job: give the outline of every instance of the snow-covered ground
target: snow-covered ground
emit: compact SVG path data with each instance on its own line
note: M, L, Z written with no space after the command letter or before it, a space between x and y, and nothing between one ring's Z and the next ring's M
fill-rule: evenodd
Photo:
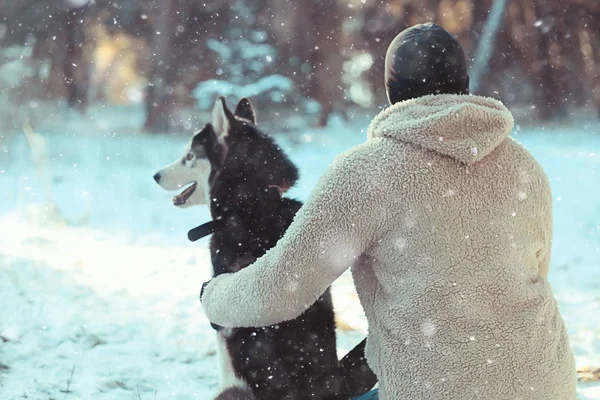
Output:
M192 244L186 238L187 230L207 220L209 212L202 208L179 210L171 205L172 193L162 191L151 178L158 168L180 155L188 138L170 135L144 135L92 125L74 134L40 129L48 144L47 175L55 210L45 205L49 193L30 156L31 152L23 133L0 134L0 338L0 399L207 399L216 387L217 377L214 361L214 334L202 312L198 299L200 285L211 275L206 239ZM555 236L550 279L568 327L578 367L600 368L600 153L600 126L596 124L569 129L517 129L516 136L543 164L551 180L555 202ZM365 140L366 117L346 125L335 122L325 131L307 130L305 134L278 139L301 169L302 179L290 194L304 200L320 175L336 154ZM340 352L346 351L363 338L367 326L348 274L333 285L340 330ZM600 399L600 384L579 383L580 399Z

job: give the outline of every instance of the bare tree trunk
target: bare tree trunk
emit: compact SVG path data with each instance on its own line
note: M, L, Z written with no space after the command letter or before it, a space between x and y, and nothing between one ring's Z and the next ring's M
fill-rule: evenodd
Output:
M340 43L341 39L341 20L336 0L313 0L311 19L315 27L313 40L314 45L311 49L309 62L312 68L309 78L309 86L307 94L321 104L321 111L317 125L322 127L326 125L329 118L335 109L341 107L344 95L341 86L341 77L343 65Z
M146 96L146 107L147 117L144 125L144 129L150 132L168 132L170 127L170 116L173 110L173 104L174 100L173 91L174 77L172 67L172 24L173 0L159 0L158 4L157 17L153 27L153 63L150 75Z
M596 67L595 74L590 77L590 83L592 87L592 100L596 108L597 114L600 118L600 72ZM600 65L600 32L590 32L589 35L590 45L592 53L589 57L594 57L592 60L593 65L597 66Z
M478 41L471 68L470 74L471 92L478 93L483 79L490 69L490 61L493 55L495 46L494 45L498 32L504 20L506 5L506 0L494 0L487 19L482 29L480 37Z
M303 4L299 1L272 0L273 16L272 28L276 38L276 44L281 53L280 57L285 73L293 79L304 95L317 101L322 106L317 125L321 126L325 125L330 115L343 99L343 94L341 88L342 58L341 41L341 18L336 0L307 0L307 4Z
M569 10L562 18L556 20L558 41L560 48L559 58L561 67L559 72L561 92L570 105L579 106L583 106L585 102L585 96L586 90L584 80L580 79L573 79L573 77L578 77L585 76L585 61L583 57L582 48L579 33L581 26L581 17L577 12Z
M556 23L554 18L559 16L553 16L548 0L535 0L535 4L536 14L540 22L537 27L537 48L538 52L534 66L536 89L536 97L535 101L539 117L544 120L551 118L562 106L559 83L559 75L555 67L552 63L550 55L552 41L556 42Z
M396 35L409 26L408 18L415 13L415 8L411 3L407 3L400 13L394 11L389 3L385 5L375 3L364 10L360 32L363 43L363 49L367 51L372 55L373 63L367 74L367 79L376 98L376 104L380 105L387 101L385 93L384 74L385 57L388 46Z
M89 85L89 67L85 58L84 52L85 32L85 16L86 6L84 2L83 7L77 7L73 6L66 11L65 20L65 27L66 49L63 66L63 71L66 93L67 104L83 113L87 105L87 97Z

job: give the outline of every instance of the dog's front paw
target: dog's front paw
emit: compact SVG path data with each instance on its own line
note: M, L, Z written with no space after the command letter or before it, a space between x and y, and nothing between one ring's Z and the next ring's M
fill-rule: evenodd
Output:
M249 387L245 386L235 386L225 390L218 395L214 400L255 400L254 394L252 392Z
M202 301L202 297L206 287L210 282L210 280L208 281L203 283L201 289L200 295L199 297L201 303ZM210 323L211 327L217 331L218 332L225 328L211 322Z
M202 302L202 297L204 293L206 286L210 283L210 279L209 281L203 283L201 289L200 295L199 298L200 302Z
M219 325L215 324L211 322L210 324L213 329L218 332L220 332L225 329L225 328Z

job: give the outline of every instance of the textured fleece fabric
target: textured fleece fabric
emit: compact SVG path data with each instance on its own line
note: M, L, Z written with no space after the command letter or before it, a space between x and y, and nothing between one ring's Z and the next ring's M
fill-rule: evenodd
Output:
M380 400L417 399L575 399L575 367L563 322L547 278L552 236L551 192L547 177L538 163L522 146L508 136L514 123L510 112L497 100L469 95L437 95L400 102L383 111L373 120L365 143L343 154L329 167L283 237L276 246L250 266L236 273L216 277L206 288L202 300L208 319L225 327L270 325L299 316L347 268L351 265L356 288L370 325L365 356L380 380Z

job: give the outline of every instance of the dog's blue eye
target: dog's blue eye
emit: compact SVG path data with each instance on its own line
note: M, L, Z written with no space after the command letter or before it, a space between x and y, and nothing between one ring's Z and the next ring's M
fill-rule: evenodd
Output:
M192 153L188 153L186 157L186 161L187 159L188 161L193 159L194 155Z

